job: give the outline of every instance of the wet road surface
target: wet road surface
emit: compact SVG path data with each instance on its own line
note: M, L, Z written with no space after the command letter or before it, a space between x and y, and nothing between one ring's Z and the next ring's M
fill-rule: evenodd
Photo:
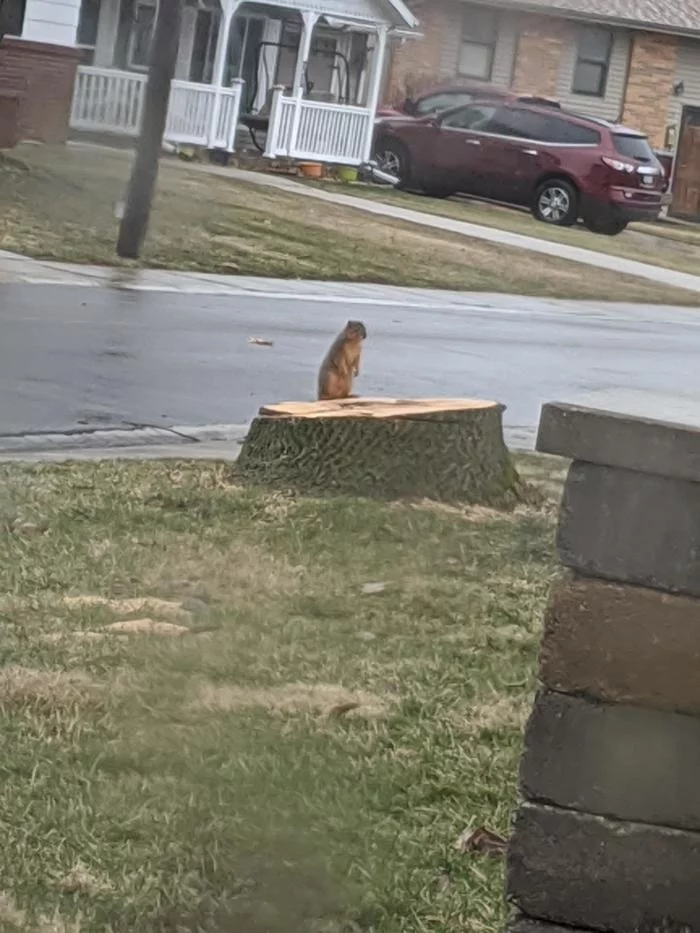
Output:
M346 304L338 297L329 303L259 295L216 296L41 285L1 285L0 290L0 435L131 424L156 426L248 423L262 403L313 397L317 365L334 335L348 318L363 318L370 333L356 390L363 395L480 397L496 399L508 405L504 418L510 443L531 447L541 403L557 400L700 424L700 310L581 305L530 299L473 298L473 304L458 306L431 294L422 308L380 303ZM249 344L253 335L274 341L272 348Z

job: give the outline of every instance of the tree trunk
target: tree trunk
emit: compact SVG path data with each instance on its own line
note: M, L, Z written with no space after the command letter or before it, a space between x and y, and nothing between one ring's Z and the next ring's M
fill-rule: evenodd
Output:
M144 108L138 147L128 188L124 215L121 222L116 252L121 258L138 259L140 254L147 231L158 172L159 160L165 128L171 85L176 63L180 34L183 0L160 0L152 42L149 72L144 98Z
M337 402L293 403L263 407L252 424L235 469L244 481L307 493L335 493L388 499L427 498L439 501L508 506L519 501L522 485L503 441L501 404L467 400L438 400L348 399Z

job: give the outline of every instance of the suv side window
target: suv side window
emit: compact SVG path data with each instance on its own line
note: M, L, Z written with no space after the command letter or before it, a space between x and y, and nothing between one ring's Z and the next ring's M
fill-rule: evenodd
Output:
M490 133L510 137L514 137L522 139L531 139L538 138L539 124L538 115L527 110L514 108L500 108L495 113L485 130Z
M484 104L467 105L454 111L449 111L440 123L444 127L476 131L486 131L493 116L497 110L496 106Z
M414 113L419 116L426 116L433 113L442 111L468 103L473 100L474 94L467 92L462 93L446 92L429 95L418 102L415 107Z
M601 143L601 134L593 128L579 125L558 117L542 116L542 135L538 138L543 141L562 144L597 145Z

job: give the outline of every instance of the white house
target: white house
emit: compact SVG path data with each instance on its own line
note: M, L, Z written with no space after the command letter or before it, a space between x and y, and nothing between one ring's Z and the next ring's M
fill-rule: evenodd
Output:
M382 81L387 43L392 36L410 33L418 22L402 0L185 0L176 74L172 89L165 140L233 151L240 115L257 113L269 118L266 155L355 165L369 158L374 117ZM156 0L4 0L14 10L12 36L4 40L7 46L16 41L15 52L32 47L81 50L82 63L77 66L70 110L70 126L75 129L136 136L141 117L150 43L156 17Z

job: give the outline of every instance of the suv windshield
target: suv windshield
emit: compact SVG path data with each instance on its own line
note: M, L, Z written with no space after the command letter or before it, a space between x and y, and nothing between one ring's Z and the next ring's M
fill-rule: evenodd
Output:
M654 156L646 137L635 135L630 135L616 133L612 134L613 144L617 152L625 157L648 163L654 161Z
M456 107L470 102L475 97L471 92L445 92L432 94L415 103L414 112L417 115L424 116Z

